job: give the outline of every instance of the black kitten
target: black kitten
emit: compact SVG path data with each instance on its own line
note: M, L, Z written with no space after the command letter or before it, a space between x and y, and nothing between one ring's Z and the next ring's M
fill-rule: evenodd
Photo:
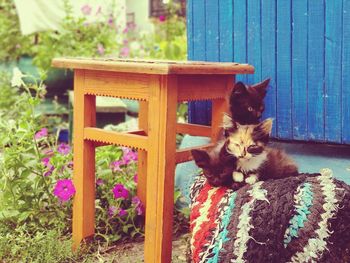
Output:
M235 165L236 161L234 157L226 152L226 146L224 146L224 142L220 141L217 145L212 148L208 150L192 150L191 153L194 159L197 166L203 170L203 174L206 178L209 184L216 187L220 186L224 186L231 187L233 183L232 172L236 169Z
M259 123L259 121L265 108L264 101L267 92L267 88L270 81L270 79L267 79L259 83L250 86L240 82L236 83L234 87L230 96L230 110L232 119L242 125L253 124Z

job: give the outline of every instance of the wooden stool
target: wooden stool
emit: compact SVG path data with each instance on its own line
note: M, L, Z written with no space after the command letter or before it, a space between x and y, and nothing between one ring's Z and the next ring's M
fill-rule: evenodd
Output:
M191 160L190 148L176 151L175 137L177 133L212 137L212 143L216 142L222 120L222 113L227 110L227 104L226 97L233 87L236 74L254 73L254 69L251 65L232 63L180 62L154 61L141 61L102 59L77 59L61 58L53 60L53 67L74 68L74 134L73 138L74 146L74 182L76 190L73 206L73 240L75 248L85 238L94 234L95 208L95 146L114 144L138 149L139 153L138 170L138 195L146 206L145 239L145 262L162 263L171 261L173 210L174 176L175 164ZM126 133L113 132L95 128L96 118L96 96L105 96L132 99L140 101L139 130ZM195 100L212 100L212 127L190 124L176 124L176 111L178 102Z

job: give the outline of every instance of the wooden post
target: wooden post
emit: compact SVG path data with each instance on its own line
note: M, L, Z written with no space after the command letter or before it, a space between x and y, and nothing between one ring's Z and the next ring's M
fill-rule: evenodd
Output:
M146 202L147 180L147 152L142 150L138 150L138 175L137 190L137 194L144 206L146 206ZM139 104L139 129L144 130L148 135L148 102L144 101L140 101Z
M85 70L75 70L74 79L74 133L73 137L74 149L74 170L73 179L76 190L76 192L73 203L73 249L77 248L83 239L94 234L95 224L95 148L92 142L84 141L84 127L94 127L96 123L96 109L95 96L91 95L84 95L85 74Z
M171 262L172 230L173 219L174 193L174 173L175 169L176 133L177 80L176 76L163 76L156 75L150 76L151 80L150 90L151 94L149 104L149 117L148 128L149 143L147 175L147 201L145 235L145 262L150 263L166 263Z
M212 102L212 116L211 129L212 131L211 136L211 140L214 144L220 137L220 133L222 132L221 126L222 128L223 114L224 112L228 112L229 110L229 102L228 104L229 95L231 92L233 88L235 79L234 76L232 76L228 75L227 77L226 75L226 94L225 98L215 99Z

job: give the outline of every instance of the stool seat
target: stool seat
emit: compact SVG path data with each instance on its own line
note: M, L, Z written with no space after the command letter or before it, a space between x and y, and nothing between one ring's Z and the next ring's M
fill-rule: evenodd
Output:
M171 249L174 197L174 180L175 164L187 161L192 159L190 151L196 147L176 150L176 133L182 133L210 137L212 142L200 148L211 147L217 140L220 132L223 113L228 111L227 97L233 88L236 74L249 74L254 73L254 67L246 64L213 62L134 60L115 59L111 58L99 59L77 58L57 58L52 61L53 67L74 68L74 132L73 136L74 152L74 171L73 178L76 189L73 205L73 244L75 249L83 239L94 234L95 210L95 147L112 144L130 147L138 150L138 179L137 194L146 207L145 236L145 262L160 263L171 262ZM96 96L130 99L139 101L139 130L127 132L108 131L96 128ZM177 123L176 114L178 101L212 100L211 126L200 125L185 123Z

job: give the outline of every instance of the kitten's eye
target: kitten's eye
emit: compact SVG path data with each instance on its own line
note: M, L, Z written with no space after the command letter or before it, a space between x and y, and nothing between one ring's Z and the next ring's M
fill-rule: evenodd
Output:
M253 108L252 107L248 107L248 111L251 111L249 112L253 111Z
M252 154L258 154L262 153L263 149L263 147L261 146L256 145L252 145L248 147L247 152L251 153Z

